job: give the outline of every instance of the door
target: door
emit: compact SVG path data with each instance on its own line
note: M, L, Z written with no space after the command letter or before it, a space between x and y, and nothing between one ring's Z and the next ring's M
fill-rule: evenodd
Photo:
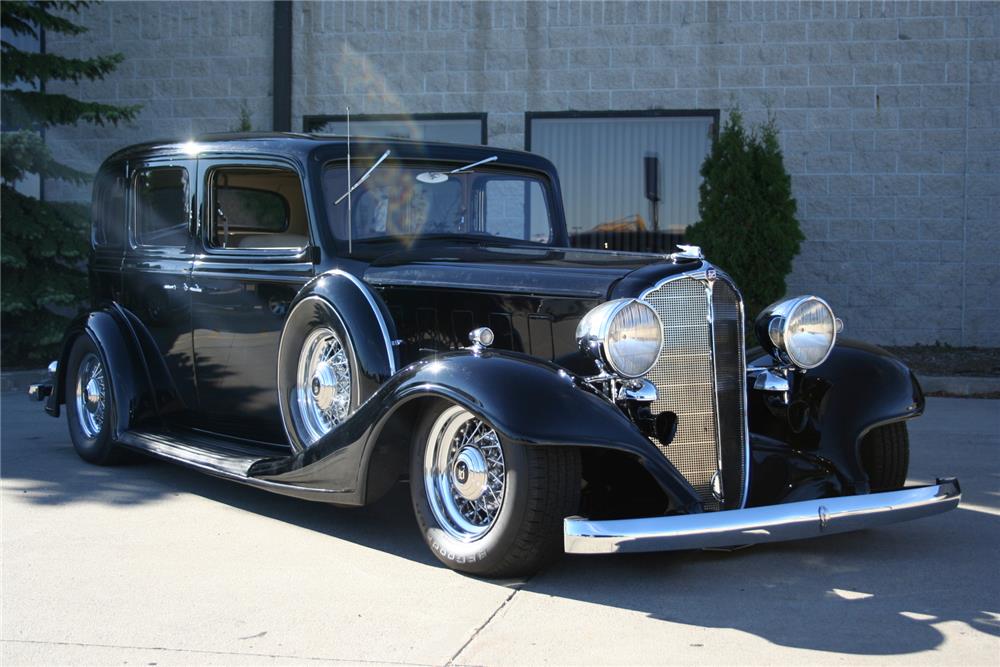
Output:
M198 247L190 282L200 422L215 432L271 443L287 444L277 399L277 364L279 340L291 300L314 274L307 207L300 175L292 166L278 160L248 160L243 156L238 159L200 159L198 180L202 194L199 212Z
M196 403L191 328L190 296L186 288L192 264L192 204L195 186L194 162L162 160L129 165L129 241L122 266L122 305L138 319L137 332L155 347L173 386L171 391L158 396L161 411L180 422L187 422ZM161 362L156 359L147 359L150 366Z

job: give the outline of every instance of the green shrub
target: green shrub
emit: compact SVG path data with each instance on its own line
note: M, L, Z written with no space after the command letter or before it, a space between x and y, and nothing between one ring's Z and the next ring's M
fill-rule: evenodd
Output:
M751 321L766 306L784 296L786 289L785 279L804 238L796 218L796 203L791 192L791 179L785 168L778 140L778 131L773 119L756 128L745 129L741 113L737 110L730 113L717 141L701 167L702 183L700 187L699 221L687 229L686 242L701 246L707 258L731 276L743 294L747 316Z

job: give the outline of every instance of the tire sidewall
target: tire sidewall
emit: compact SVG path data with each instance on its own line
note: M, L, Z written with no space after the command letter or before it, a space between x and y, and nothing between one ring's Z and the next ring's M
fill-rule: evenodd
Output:
M113 426L116 415L112 375L103 354L88 334L82 334L75 339L67 362L66 373L64 377L65 389L65 399L68 427L74 448L81 458L91 463L102 464L110 461L113 456L116 446L112 436ZM81 426L76 400L76 387L80 365L83 359L89 353L96 354L104 369L106 392L106 415L100 431L94 438L87 437Z
M410 473L411 496L418 525L425 541L437 558L451 568L475 574L489 572L504 560L517 540L519 529L527 512L529 500L528 488L527 458L523 448L508 442L497 432L503 454L506 474L503 502L499 514L490 530L478 539L466 542L455 538L440 526L430 506L424 479L424 458L428 442L428 436L435 421L451 404L441 404L436 408L426 412L417 429L411 450ZM476 418L483 419L470 410Z

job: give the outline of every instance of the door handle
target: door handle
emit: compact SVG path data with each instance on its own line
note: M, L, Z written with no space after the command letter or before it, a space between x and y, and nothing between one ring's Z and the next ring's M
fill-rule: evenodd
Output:
M177 289L177 285L175 284L163 284L162 286L164 290L175 290Z
M189 285L185 283L184 287L185 291L189 291L193 293L200 293L204 290L197 284Z

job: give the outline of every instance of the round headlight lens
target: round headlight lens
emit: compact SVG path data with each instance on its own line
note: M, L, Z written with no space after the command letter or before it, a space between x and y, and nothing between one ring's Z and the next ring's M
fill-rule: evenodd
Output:
M815 368L824 362L835 345L837 324L832 310L826 302L816 297L803 297L793 304L784 318L783 326L771 328L771 340L783 348L792 363L801 368L808 369Z
M648 304L634 299L620 299L602 304L589 312L582 320L577 330L577 339L583 349L600 358L616 373L629 378L639 377L650 371L659 356L662 345L662 327L658 315Z

